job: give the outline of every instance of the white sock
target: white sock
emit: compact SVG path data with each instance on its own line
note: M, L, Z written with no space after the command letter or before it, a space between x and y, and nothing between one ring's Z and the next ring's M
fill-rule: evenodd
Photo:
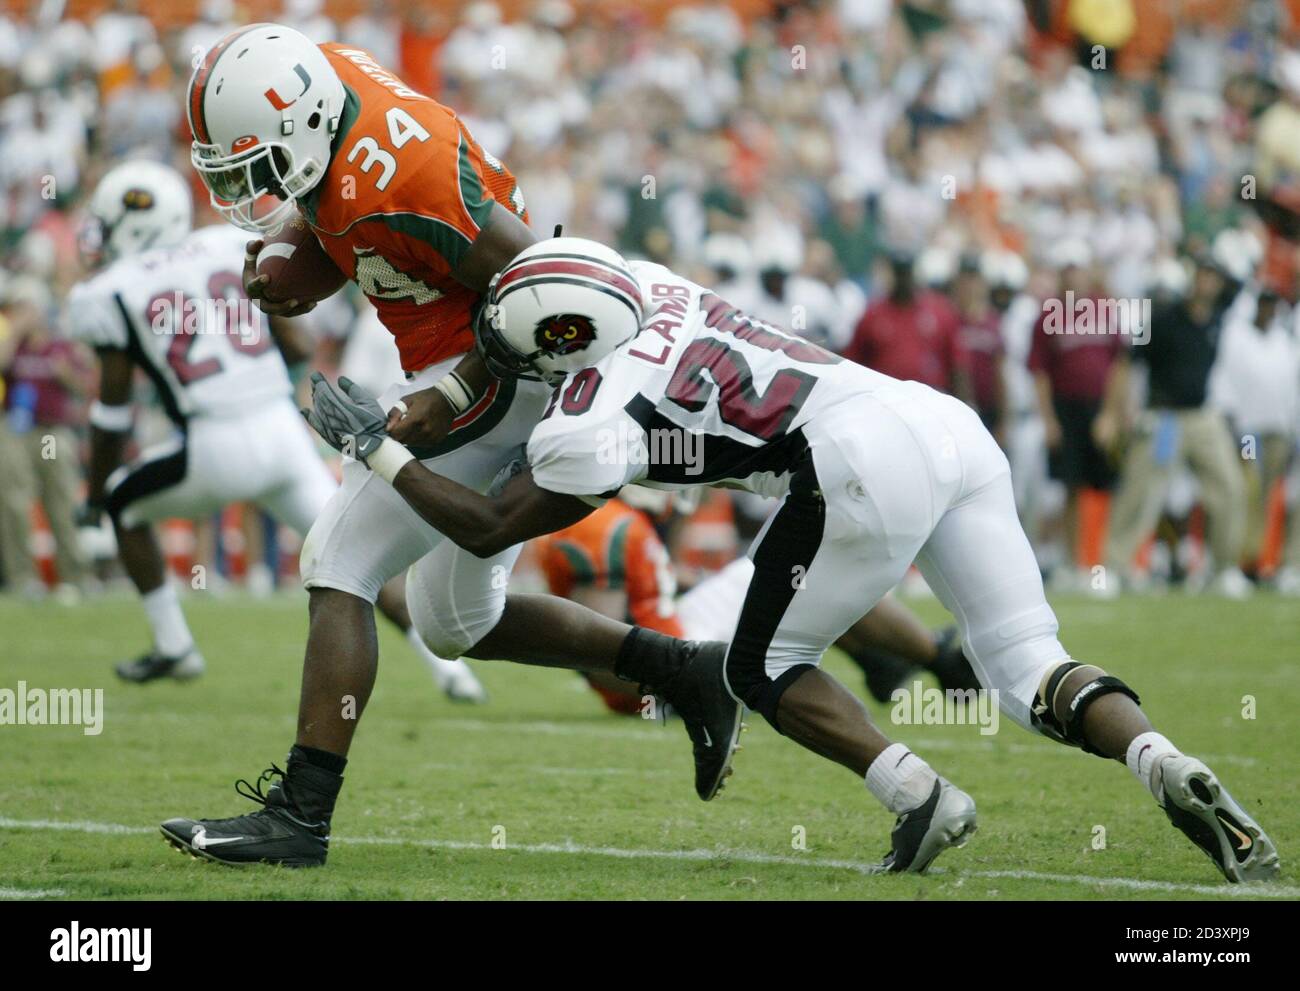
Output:
M1126 753L1126 764L1141 784L1149 790L1159 803L1163 804L1163 790L1159 767L1164 758L1170 756L1178 756L1181 752L1164 736L1153 731L1138 735L1130 744Z
M886 748L871 764L865 776L866 787L888 810L897 815L916 808L929 798L938 776L929 765L903 745L896 743Z
M155 650L166 657L179 657L189 652L194 647L194 641L181 609L175 586L168 580L163 585L143 596L142 600L148 621L153 631Z
M408 641L416 652L432 670L440 685L443 681L454 668L454 662L445 660L430 650L415 627L411 626L405 631Z

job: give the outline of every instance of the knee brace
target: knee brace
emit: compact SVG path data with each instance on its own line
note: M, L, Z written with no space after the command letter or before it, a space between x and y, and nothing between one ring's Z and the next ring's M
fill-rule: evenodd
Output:
M1041 683L1033 705L1032 718L1035 726L1046 735L1068 745L1078 747L1091 754L1106 756L1089 744L1083 733L1083 717L1087 710L1097 699L1112 693L1124 694L1133 700L1135 704L1140 704L1140 697L1119 678L1108 675L1096 665L1083 665L1074 661L1065 661L1047 673ZM1066 718L1063 722L1056 717L1056 704L1061 686L1067 675L1079 668L1089 668L1097 674L1079 688L1068 702Z

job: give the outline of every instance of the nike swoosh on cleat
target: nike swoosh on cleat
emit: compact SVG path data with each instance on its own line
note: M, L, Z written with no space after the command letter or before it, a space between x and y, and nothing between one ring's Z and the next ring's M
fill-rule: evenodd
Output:
M201 850L217 845L237 842L241 841L244 837L229 837L225 838L217 837L207 837L205 829L200 828L193 835L190 841L192 846Z
M701 727L703 733L705 746L709 748L713 748L713 741L707 727Z
M1237 828L1232 824L1221 814L1216 813L1216 817L1220 823L1240 840L1240 844L1236 848L1238 852L1247 850L1253 845L1253 841L1251 837Z

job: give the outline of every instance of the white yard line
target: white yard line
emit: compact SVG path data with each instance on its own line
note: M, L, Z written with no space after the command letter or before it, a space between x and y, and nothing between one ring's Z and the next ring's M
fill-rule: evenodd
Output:
M590 846L566 842L534 844L507 844L504 852L638 859L771 865L819 869L838 869L869 875L872 865L858 861L719 849L665 850ZM929 875L935 880L961 882L966 879L1012 879L1058 884L1078 884L1106 889L1197 894L1212 897L1256 897L1294 900L1300 898L1300 887L1285 885L1209 885L1123 878L1048 873L1022 870L950 871L938 868ZM115 835L154 835L156 829L85 821L20 820L0 817L0 829L76 832ZM336 837L335 844L365 846L409 846L452 851L498 851L489 842L389 837Z
M62 889L24 889L0 887L0 901L11 900L39 900L65 897L68 893Z

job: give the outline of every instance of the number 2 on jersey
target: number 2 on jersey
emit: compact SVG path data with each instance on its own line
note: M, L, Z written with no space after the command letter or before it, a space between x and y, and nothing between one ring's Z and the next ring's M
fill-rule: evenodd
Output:
M689 345L683 353L665 391L665 397L687 411L698 412L704 408L717 387L719 414L724 422L752 436L768 441L784 436L816 382L815 377L793 368L781 368L772 378L766 390L760 393L754 385L751 366L743 355L724 342L703 337Z
M213 273L207 284L207 307L176 290L155 294L146 306L145 318L154 333L165 333L171 336L165 358L183 387L218 374L224 369L219 355L212 355L198 362L190 361L190 353L199 336L224 336L233 349L251 357L263 354L271 347L271 339L252 322L240 274L228 271ZM208 327L202 322L208 318L219 322L219 326Z

